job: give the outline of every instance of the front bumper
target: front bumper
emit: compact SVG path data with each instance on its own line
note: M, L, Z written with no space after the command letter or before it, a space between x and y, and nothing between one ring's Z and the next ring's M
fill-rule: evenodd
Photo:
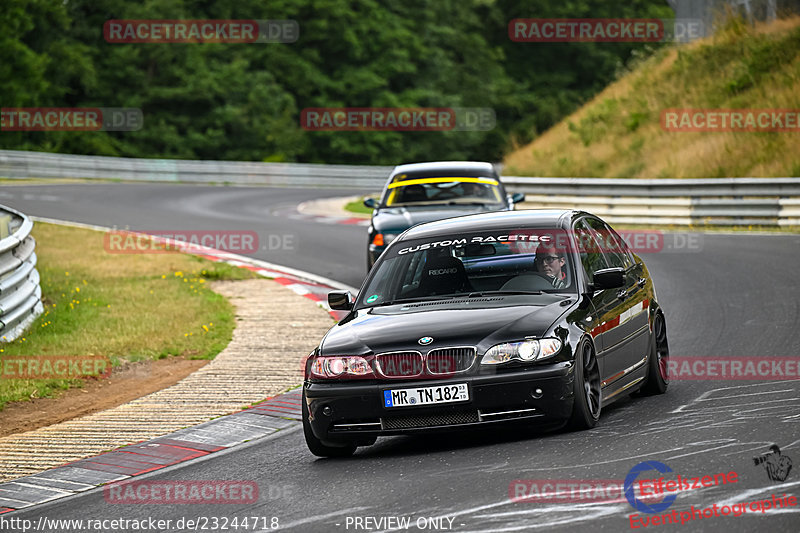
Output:
M455 375L446 379L403 381L338 382L334 383L308 382L304 383L304 397L308 407L310 427L317 438L329 442L356 440L368 441L371 437L462 429L522 421L543 423L564 420L572 413L574 368L571 362L561 362L532 369L491 375ZM467 382L470 400L465 402L409 407L385 407L383 402L384 390L450 385Z

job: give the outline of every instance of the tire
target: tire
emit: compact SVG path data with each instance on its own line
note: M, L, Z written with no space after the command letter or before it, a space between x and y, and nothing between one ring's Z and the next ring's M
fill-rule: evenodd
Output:
M331 445L325 443L314 435L309 422L309 413L304 392L303 392L302 401L302 419L304 436L308 448L312 454L319 457L334 458L348 457L352 456L358 446L354 443L343 443L340 445Z
M567 425L569 430L577 431L594 428L599 420L601 409L601 388L598 362L590 342L584 342L579 345L575 360L575 374L573 382L573 409Z
M642 395L651 395L664 394L668 387L669 381L668 370L669 350L666 331L666 326L664 318L661 313L656 313L653 324L653 333L651 337L651 347L648 365L647 377L644 384L641 389Z

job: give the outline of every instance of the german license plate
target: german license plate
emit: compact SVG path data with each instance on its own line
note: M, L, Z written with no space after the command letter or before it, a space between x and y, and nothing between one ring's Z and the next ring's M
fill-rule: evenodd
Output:
M388 408L393 407L404 407L456 402L469 401L469 395L468 388L466 383L427 387L384 390L384 406Z

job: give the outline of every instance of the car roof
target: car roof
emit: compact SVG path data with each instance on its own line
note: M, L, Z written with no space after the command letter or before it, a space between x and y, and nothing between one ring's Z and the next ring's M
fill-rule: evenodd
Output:
M422 172L463 171L487 173L492 176L497 173L493 165L487 162L469 161L439 161L437 162L425 162L399 165L394 168L391 174L391 177L404 173L408 173L413 174Z
M406 231L398 241L419 238L424 238L478 230L483 231L497 229L524 228L561 228L568 229L572 220L576 217L585 213L576 210L564 209L535 209L531 210L505 211L490 212L445 219L416 225Z

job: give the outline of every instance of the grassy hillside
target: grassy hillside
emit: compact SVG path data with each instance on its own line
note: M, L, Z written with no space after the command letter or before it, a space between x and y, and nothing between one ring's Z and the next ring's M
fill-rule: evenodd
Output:
M739 21L733 21L715 37L688 45L665 48L635 67L582 108L530 144L516 150L506 157L504 173L508 175L660 178L800 176L800 132L666 132L661 125L661 113L663 109L712 108L800 109L800 17L753 28Z

